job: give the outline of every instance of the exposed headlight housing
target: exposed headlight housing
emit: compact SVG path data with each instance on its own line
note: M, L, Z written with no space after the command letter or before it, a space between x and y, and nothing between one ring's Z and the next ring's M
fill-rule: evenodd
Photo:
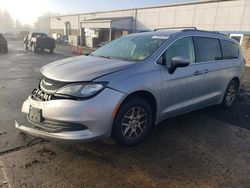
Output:
M87 98L95 96L97 94L102 91L107 83L81 83L77 84L73 84L67 85L64 87L56 91L55 95L65 95L74 97L79 98Z

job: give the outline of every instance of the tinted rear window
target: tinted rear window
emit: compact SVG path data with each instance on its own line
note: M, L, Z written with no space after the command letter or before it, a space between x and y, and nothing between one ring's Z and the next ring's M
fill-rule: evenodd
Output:
M223 59L231 59L238 58L239 54L239 50L238 45L233 42L224 40L221 40L221 44L223 55Z
M222 58L221 50L220 45L220 43L218 39L203 37L194 37L195 46L196 54L196 62L203 62L210 61L221 60Z

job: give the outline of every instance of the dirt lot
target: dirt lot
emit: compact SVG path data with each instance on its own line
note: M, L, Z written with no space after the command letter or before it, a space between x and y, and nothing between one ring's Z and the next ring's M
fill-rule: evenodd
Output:
M14 127L14 119L20 119L20 105L35 84L39 76L38 71L41 66L51 61L65 57L59 54L52 56L45 54L35 56L28 52L16 57L16 53L18 44L12 45L9 56L0 57L0 71L3 78L0 82L0 97L5 100L0 101L1 108L0 119L0 187L71 187L192 187L250 187L250 69L248 68L241 94L236 104L232 109L224 110L217 107L211 107L164 121L155 128L142 144L131 148L123 148L114 144L112 140L108 139L101 142L72 145L61 143L43 141L20 133ZM9 80L10 74L7 73L9 69L13 71ZM7 65L13 65L12 69Z

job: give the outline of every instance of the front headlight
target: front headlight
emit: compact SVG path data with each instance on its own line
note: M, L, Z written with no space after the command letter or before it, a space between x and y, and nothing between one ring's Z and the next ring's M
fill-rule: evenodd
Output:
M68 85L58 90L55 94L63 95L74 96L72 97L82 98L86 98L91 97L102 91L105 87L105 84L103 83L87 83L85 84L76 84Z

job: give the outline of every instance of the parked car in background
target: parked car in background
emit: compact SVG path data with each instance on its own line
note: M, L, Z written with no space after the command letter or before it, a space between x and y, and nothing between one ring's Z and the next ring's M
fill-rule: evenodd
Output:
M8 43L4 36L0 33L0 52L8 53Z
M55 45L55 40L53 38L49 37L44 33L37 33L33 32L35 33L30 33L29 35L24 38L24 46L25 50L32 49L32 50L35 54L38 50L43 50L48 49L50 53L54 53Z
M6 40L12 41L10 40L16 40L17 38L17 34L13 32L6 32L2 34L4 35L4 36Z
M166 30L128 35L120 38L100 48L88 56L82 56L61 60L47 65L41 68L42 78L38 86L23 104L22 110L27 116L29 122L21 123L16 122L16 127L20 130L39 137L50 138L69 141L86 141L112 137L119 145L130 146L142 141L154 125L168 118L212 105L221 105L227 109L232 106L240 89L244 70L244 62L241 51L237 42L220 33L204 31L195 29L184 29L182 30Z

